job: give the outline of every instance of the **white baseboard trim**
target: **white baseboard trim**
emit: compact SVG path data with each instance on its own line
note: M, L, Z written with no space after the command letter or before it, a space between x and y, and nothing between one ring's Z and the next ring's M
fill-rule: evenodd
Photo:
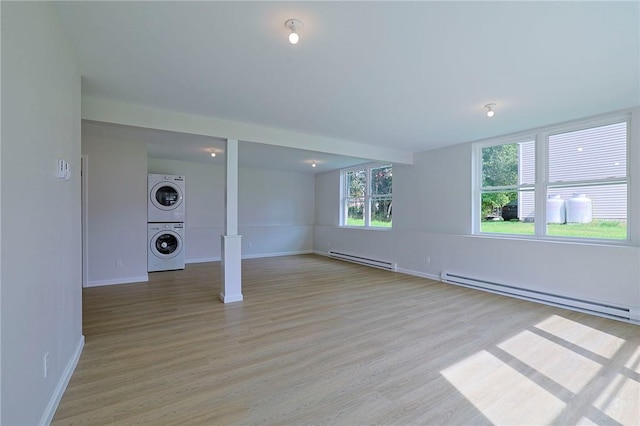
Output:
M59 381L40 420L39 425L48 425L51 423L60 402L80 358L84 345L85 340L84 335L81 335L75 350L71 358L67 364Z
M440 275L435 274L431 274L418 271L401 268L397 268L397 272L405 274L429 279L440 282L442 280L441 279Z
M266 253L250 254L242 255L242 259L250 259L257 258L274 257L294 255L309 254L314 252L311 250L304 250L302 251L279 252L271 253ZM217 262L221 261L221 257L211 257L209 258L204 258L186 259L185 262L187 264L194 263Z
M196 263L217 262L221 261L221 257L206 257L208 258L203 258L185 259L185 263L188 264Z
M280 252L272 253L267 253L253 254L243 255L241 259L265 258L266 257L275 257L295 255L310 254L314 252L311 250L305 250L301 251Z
M143 276L138 276L115 279L100 280L90 281L87 282L86 287L93 287L109 285L127 284L139 282L149 282L148 274Z
M321 251L317 250L313 250L313 254L314 254L322 256L329 257L329 256L328 252Z
M226 304L226 303L230 303L243 301L243 296L242 294L230 295L232 296L226 295L222 292L219 295L221 301Z

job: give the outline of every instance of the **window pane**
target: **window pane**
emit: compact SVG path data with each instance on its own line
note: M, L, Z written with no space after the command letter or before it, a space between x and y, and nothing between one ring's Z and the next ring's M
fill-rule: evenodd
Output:
M388 198L375 198L371 200L371 226L382 227L391 227L392 223L392 200Z
M554 188L548 190L549 198L547 202L547 235L586 238L627 239L627 184L622 184L609 185Z
M535 181L535 145L534 141L523 141L525 142L491 146L482 148L482 187L515 186L522 184L533 184Z
M517 234L534 235L534 230L535 210L534 206L535 200L535 194L533 190L523 190L519 191L508 191L484 192L481 194L482 216L480 227L480 232L507 234Z
M351 198L347 200L347 211L346 226L364 226L364 198Z
M347 172L346 175L346 183L347 197L351 198L358 197L365 197L366 175L366 170L357 170L359 171Z
M615 124L553 135L549 137L549 182L593 180L612 178L626 178L626 163L627 123L623 122Z
M383 166L385 167L375 168L371 170L371 192L372 196L381 195L388 195L392 194L392 166Z

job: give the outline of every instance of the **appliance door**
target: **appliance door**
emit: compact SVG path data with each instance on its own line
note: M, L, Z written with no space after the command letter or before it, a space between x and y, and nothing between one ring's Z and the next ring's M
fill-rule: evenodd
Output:
M169 230L164 230L155 234L150 241L150 247L151 251L157 258L168 259L176 257L182 250L183 242L181 237L176 232Z
M155 207L161 210L166 211L174 210L180 206L183 201L183 194L181 188L173 182L160 182L153 187L150 192L150 200Z

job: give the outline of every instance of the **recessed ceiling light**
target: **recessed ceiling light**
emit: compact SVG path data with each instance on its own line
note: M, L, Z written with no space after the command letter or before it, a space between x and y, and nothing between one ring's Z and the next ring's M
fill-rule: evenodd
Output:
M317 165L315 161L312 161L311 165L313 169L314 168L317 166Z
M211 157L216 157L216 153L214 152L212 152L210 153Z

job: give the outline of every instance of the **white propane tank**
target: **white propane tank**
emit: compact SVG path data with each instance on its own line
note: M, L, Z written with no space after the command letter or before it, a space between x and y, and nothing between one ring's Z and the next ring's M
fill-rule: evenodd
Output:
M574 193L572 197L565 202L566 214L566 221L569 223L592 223L592 203L591 199L587 198L585 194L579 193Z
M561 199L560 195L549 195L547 202L547 223L556 224L564 224L566 220L565 207L565 202Z

